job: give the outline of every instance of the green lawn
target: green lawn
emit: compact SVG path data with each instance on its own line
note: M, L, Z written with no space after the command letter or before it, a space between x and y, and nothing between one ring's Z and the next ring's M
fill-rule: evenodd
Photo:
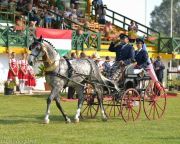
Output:
M174 98L169 98L166 112L163 118L159 120L151 121L147 120L142 112L139 120L133 123L126 123L120 118L111 118L106 122L102 122L99 116L95 119L82 120L79 124L70 123L72 124L66 124L57 109L53 101L51 108L50 124L46 125L42 124L44 116L46 104L46 96L6 96L0 95L0 144L65 144L180 144L180 97ZM76 102L62 102L64 107L72 120L75 114L76 106Z

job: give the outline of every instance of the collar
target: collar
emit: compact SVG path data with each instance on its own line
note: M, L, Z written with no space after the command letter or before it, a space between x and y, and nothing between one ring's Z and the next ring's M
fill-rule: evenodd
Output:
M139 52L143 49L142 48L137 51Z

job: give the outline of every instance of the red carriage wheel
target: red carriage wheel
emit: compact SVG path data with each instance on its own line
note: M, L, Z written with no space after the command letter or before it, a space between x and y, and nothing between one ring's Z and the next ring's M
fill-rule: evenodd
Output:
M152 120L161 118L165 111L166 105L166 93L164 88L161 83L157 81L156 82L152 82L152 80L147 87L145 93L143 100L143 106L146 117L150 120Z
M133 121L137 120L140 114L141 108L141 97L137 90L133 89L134 88L130 88L126 90L123 95L121 101L121 113L122 117L125 122L129 121Z
M114 96L106 96L108 97L104 97L103 101L104 109L105 107L105 112L108 117L116 117L120 115L120 103L118 99L119 98L117 98Z
M84 95L85 96L81 112L81 116L83 119L86 118L95 118L98 112L99 108L99 106L96 93L94 90L93 86L88 84L88 85L85 90Z

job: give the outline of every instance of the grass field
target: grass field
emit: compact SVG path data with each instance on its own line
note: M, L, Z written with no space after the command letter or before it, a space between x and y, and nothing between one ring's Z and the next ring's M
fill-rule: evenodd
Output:
M159 120L150 121L146 119L143 112L142 112L139 120L133 123L126 123L120 118L111 118L106 122L102 122L100 116L95 119L82 120L80 123L76 124L73 123L69 124L65 124L64 120L58 111L56 107L54 101L51 107L50 124L46 125L42 124L44 117L45 110L46 104L46 96L6 96L0 95L0 144L180 144L180 97L174 98L169 98L166 112L163 118ZM76 102L62 102L63 106L68 114L73 119L75 113L76 107Z

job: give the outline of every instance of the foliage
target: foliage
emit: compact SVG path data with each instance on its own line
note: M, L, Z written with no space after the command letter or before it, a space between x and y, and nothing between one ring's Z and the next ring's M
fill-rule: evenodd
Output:
M45 75L45 67L42 63L38 68L38 73L35 75L40 78L40 77L44 77Z
M26 96L20 95L22 96L5 97L0 94L0 115L1 113L0 126L1 131L0 138L0 143L5 144L20 144L24 143L29 144L131 144L179 144L180 142L179 133L180 135L180 97L167 99L167 108L165 114L162 119L158 120L154 120L150 121L146 119L143 113L143 109L141 109L141 115L139 120L133 123L133 122L126 123L120 118L111 118L106 122L102 122L99 113L97 118L93 119L87 119L83 120L78 124L66 124L62 116L57 109L56 105L53 101L51 107L50 124L46 125L42 124L44 117L44 112L46 108L46 101L45 103L46 96L42 95ZM77 106L77 102L62 102L63 107L71 118L73 120L76 110Z
M158 31L167 36L171 35L170 34L170 29L171 19L171 0L163 0L160 6L156 7L155 8L152 12L151 15L152 20L151 20L150 24L152 28ZM174 0L173 5L173 36L180 36L180 1L178 0Z
M4 84L4 86L5 88L14 89L14 88L16 85L15 81L6 81Z

